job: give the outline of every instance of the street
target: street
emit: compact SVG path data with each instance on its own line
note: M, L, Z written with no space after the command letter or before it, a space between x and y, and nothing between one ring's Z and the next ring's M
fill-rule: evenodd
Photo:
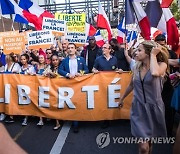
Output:
M126 143L124 144L116 142L113 138L122 137L131 137L130 124L129 120L117 120L111 121L109 127L105 129L101 129L102 122L80 122L79 127L79 132L74 134L71 124L73 122L64 121L66 122L61 122L62 126L59 130L52 130L55 124L55 120L49 120L51 121L44 120L45 124L43 127L36 126L38 120L35 116L30 118L27 126L21 126L22 117L15 117L15 123L10 124L4 123L8 131L13 139L26 151L31 154L50 154L48 153L55 154L59 153L66 154L72 153L85 154L106 154L110 153L115 154L117 153L134 154L138 153L138 144L130 144ZM153 154L163 153L164 154L171 154L172 150L173 144L157 144L153 146ZM96 137L101 133L105 133L109 134L110 142L104 143L104 147L98 143Z

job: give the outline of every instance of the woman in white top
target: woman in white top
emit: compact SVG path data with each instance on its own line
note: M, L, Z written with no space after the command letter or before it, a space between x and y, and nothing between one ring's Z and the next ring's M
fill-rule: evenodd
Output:
M12 54L6 55L6 64L4 68L4 72L7 73L19 73L21 68L19 64L15 62L15 56L14 58L15 54L14 53L10 53Z
M13 53L9 53L11 54L6 55L6 64L4 68L4 71L2 72L7 73L19 73L19 72L21 68L19 64L17 62L16 64L15 57L13 56L17 56ZM5 117L7 116L6 115L2 113L1 116L1 120L3 120L5 119L5 121L5 122L10 123L14 122L13 117L14 116L9 116ZM6 120L5 118L6 117Z
M36 73L36 72L33 66L29 64L28 63L29 59L29 55L27 54L22 54L20 58L20 59L22 66L20 72L20 74L33 75L37 74ZM27 122L28 116L25 116L24 121L23 119L22 125L25 126L27 125Z
M29 55L28 54L24 54L22 55L21 55L20 59L22 66L20 70L20 74L33 75L37 74L36 73L35 69L33 68L35 67L29 64L28 63L29 59Z

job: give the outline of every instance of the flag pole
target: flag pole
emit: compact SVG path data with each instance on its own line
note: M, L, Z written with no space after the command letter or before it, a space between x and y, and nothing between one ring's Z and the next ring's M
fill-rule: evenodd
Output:
M125 7L126 9L125 4L125 0L123 0L123 7L124 13L125 27L125 51L127 47L127 41L126 40L127 34L127 30L126 17L126 11Z
M1 16L2 18L2 19L3 31L5 32L4 20L3 19L5 17Z
M12 19L12 23L11 30L14 31L15 31L14 27L13 23L14 25L14 21Z

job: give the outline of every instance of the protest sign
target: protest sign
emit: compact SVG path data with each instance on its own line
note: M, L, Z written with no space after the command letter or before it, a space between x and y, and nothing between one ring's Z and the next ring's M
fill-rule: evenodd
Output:
M24 36L17 35L19 36L4 37L3 38L3 47L4 51L2 51L6 54L8 54L12 52L17 54L21 54L22 52L25 48Z
M3 37L17 36L19 33L19 31L9 31L5 32L0 32L0 46L3 47Z
M70 42L73 43L75 43L77 47L78 46L79 48L79 46L83 46L86 42L86 39L87 37L85 33L75 32L66 32L65 38Z
M52 31L42 30L41 31L37 31L29 32L27 33L28 43L28 48L31 49L47 48L50 48L51 44L52 46L54 41L54 36L52 35Z
M86 15L85 13L79 14L69 14L55 13L55 17L56 19L66 21L67 31L70 32L79 32L84 33L86 29L85 23L86 19Z
M42 29L51 30L55 36L60 36L64 35L66 26L66 22L62 20L52 19L54 18L48 18L44 17L43 20Z

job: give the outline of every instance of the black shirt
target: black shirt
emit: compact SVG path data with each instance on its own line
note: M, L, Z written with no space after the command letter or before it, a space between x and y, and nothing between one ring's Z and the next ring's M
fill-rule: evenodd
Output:
M114 55L117 59L117 64L118 68L123 70L124 71L129 71L130 69L129 63L128 63L124 54L124 48L120 48L116 50L111 54Z
M96 58L102 55L102 51L101 48L99 48L96 44L96 46L94 50L91 49L89 45L88 45L86 50L83 50L81 54L81 56L85 58L86 62L86 63L88 67L89 72L93 72L92 71L95 61ZM88 58L88 62L87 60Z

